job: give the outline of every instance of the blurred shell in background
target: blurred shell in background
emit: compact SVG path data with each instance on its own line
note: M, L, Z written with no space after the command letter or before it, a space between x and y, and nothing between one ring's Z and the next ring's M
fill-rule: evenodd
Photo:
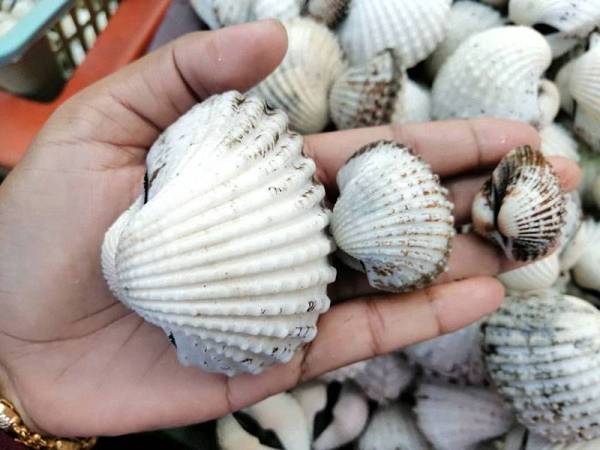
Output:
M346 16L348 9L351 0L308 0L307 5L307 10L311 17L318 21L325 23L328 26L333 28L339 24Z
M578 145L571 132L563 125L557 123L553 123L542 127L539 133L541 141L541 151L546 156L561 156L577 162L581 159L578 152Z

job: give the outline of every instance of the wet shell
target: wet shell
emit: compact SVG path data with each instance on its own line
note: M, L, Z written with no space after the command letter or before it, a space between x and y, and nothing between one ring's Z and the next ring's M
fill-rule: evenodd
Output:
M302 156L302 137L288 132L285 113L268 109L263 101L234 92L212 97L193 108L165 131L150 150L147 159L147 180L145 191L106 233L102 254L103 272L114 295L148 321L163 328L174 339L181 363L231 375L243 372L259 373L264 367L290 360L296 349L315 337L317 316L328 309L327 284L334 280L335 272L326 259L333 245L324 233L330 215L321 206L325 189L314 180L315 162Z
M501 247L508 258L520 261L530 261L546 255L558 242L565 217L565 200L561 192L560 182L554 173L551 166L544 158L541 152L534 150L528 146L521 146L511 151L500 163L475 199L472 208L472 215L475 231L479 234L493 241Z
M451 0L412 0L408 1L386 0L351 0L348 15L338 29L341 44L352 65L363 64L367 62L381 51L387 48L394 48L398 50L406 67L412 67L427 57L443 39L446 31L450 9Z
M514 291L522 291L524 292L533 290L546 289L552 287L558 279L560 272L560 266L558 254L556 252L552 254L527 265L502 273L497 277L503 284L509 292Z
M253 90L265 99L272 106L283 109L288 114L291 128L302 133L314 133L322 130L329 122L328 98L330 90L334 82L346 70L342 57L342 51L333 33L325 26L307 18L298 18L284 23L288 33L288 50L284 59L277 69Z
M523 121L538 125L542 123L542 112L540 102L540 81L542 75L551 63L551 54L549 46L541 34L527 27L506 26L493 28L476 34L465 40L447 60L438 73L433 85L433 117L437 119L478 117L487 116L506 118Z
M386 124L390 122L397 97L401 96L406 80L405 72L398 54L393 50L389 49L383 51L365 65L350 67L334 84L330 93L329 100L331 116L338 129L347 129Z
M600 291L600 225L596 222L592 220L588 220L584 224L582 231L581 245L576 249L581 252L573 267L573 274L574 280L578 286L596 291Z
M507 432L515 420L510 410L496 393L487 388L476 386L457 386L452 384L429 380L424 380L419 386L416 393L416 405L415 410L419 427L428 440L432 443L437 450L475 450L478 444Z
M447 268L451 240L454 234L452 210L452 204L446 200L446 190L440 185L438 177L432 173L429 166L404 146L386 141L380 141L363 147L355 154L338 173L337 179L340 195L335 205L332 218L331 231L339 248L354 267L362 266L371 285L376 288L396 292L409 291L426 285Z
M509 18L516 24L531 26L544 34L550 45L554 57L562 55L588 36L593 29L600 24L600 2L595 0L509 0Z
M253 15L252 20L261 20L269 18L276 18L280 20L289 20L300 16L302 7L304 0L253 0Z
M517 413L518 420L532 431L554 442L567 442L592 439L600 435L600 425L597 420L600 413L600 313L595 307L580 299L549 290L544 292L513 295L505 300L503 306L488 319L484 332L484 355L489 373L499 391L511 404Z
M311 17L318 21L323 23L332 28L338 25L345 17L347 13L349 4L351 0L308 0L307 6L307 10Z
M373 414L365 431L358 441L357 450L430 450L431 447L417 427L415 417L407 406L402 404L394 404L378 408Z
M191 5L198 16L212 29L217 29L219 28L242 23L252 20L252 0L190 0Z
M237 413L228 415L218 421L216 429L218 442L221 450L266 450L278 448L284 448L288 450L310 450L310 439L307 429L303 412L297 401L290 394L282 393L266 399ZM252 430L254 434L248 430L250 423L257 426L258 430Z
M444 39L426 61L426 65L428 73L433 78L444 62L458 47L462 42L470 36L477 33L503 24L504 20L498 11L489 6L473 1L468 0L454 3L451 8L450 14L448 18L448 29Z
M485 372L481 350L482 337L479 323L474 323L462 329L416 344L406 347L404 351L410 361L418 364L427 372L455 381L464 383L481 384L485 379Z
M415 375L415 370L401 356L394 354L387 354L381 356L347 366L328 373L322 376L323 380L341 382L347 380L352 380L360 387L369 398L380 404L385 404L398 398L400 394L410 383Z
M578 153L578 145L571 133L567 128L560 124L555 123L542 127L539 133L541 141L541 151L546 156L559 156L567 158L577 162L581 159Z
M392 123L427 122L431 120L431 93L428 88L418 83L411 80L407 77L405 87L402 92L397 98L394 107L394 111L391 119Z

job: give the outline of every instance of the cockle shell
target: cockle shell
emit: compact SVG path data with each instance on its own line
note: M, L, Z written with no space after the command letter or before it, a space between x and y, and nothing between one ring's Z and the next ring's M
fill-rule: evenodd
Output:
M416 425L415 417L407 406L399 403L380 407L373 414L365 431L360 438L357 445L357 450L431 450L431 447Z
M268 109L263 101L234 92L212 97L193 108L167 129L152 147L147 157L147 188L131 207L121 215L106 234L102 252L102 263L104 274L114 295L148 321L161 327L173 337L181 363L231 375L243 372L257 373L275 363L289 361L297 348L315 337L317 316L328 309L327 284L335 279L335 269L328 264L327 255L334 247L323 231L329 221L329 213L321 207L325 189L314 179L315 163L302 156L302 136L288 132L285 113Z
M288 450L310 450L310 439L303 412L299 404L290 394L280 393L264 400L239 412L225 416L217 422L217 437L221 450L266 450L278 448L284 448ZM249 431L250 425L255 429Z
M397 124L415 122L427 122L431 120L431 93L428 88L412 80L407 77L405 87L401 93L396 99L394 107L394 111L391 118L391 122Z
M596 291L600 291L600 224L592 220L588 220L584 225L583 232L585 236L581 246L581 253L573 267L574 282L581 287L588 289L592 289Z
M355 267L359 265L363 267L372 286L379 289L397 292L409 291L426 285L446 269L451 240L454 235L452 205L446 198L447 191L440 185L438 177L432 173L430 167L405 146L386 141L379 141L363 147L350 158L338 173L337 179L340 195L334 207L331 226L331 231L339 248Z
M198 16L212 29L217 29L228 26L247 22L252 20L252 0L190 0L191 5Z
M448 27L446 35L444 39L426 61L426 66L428 74L433 78L447 58L452 54L465 39L472 35L490 28L500 26L505 22L498 11L487 5L469 0L453 3L448 19Z
M493 28L473 35L464 41L446 61L437 74L433 86L433 117L437 119L481 117L488 116L513 119L540 125L542 121L542 112L540 102L540 82L542 75L551 63L551 54L549 46L542 35L528 27L507 26Z
M340 382L348 380L354 381L370 399L375 401L381 404L385 404L398 398L400 394L411 382L415 374L415 369L408 364L400 355L391 353L373 358L365 361L361 361L345 367L324 374L321 378L328 381L336 381Z
M530 26L543 33L551 46L554 57L560 56L571 49L579 42L586 38L596 26L600 25L600 3L596 0L509 0L509 18L516 24Z
M560 272L560 264L558 255L556 252L552 254L524 266L499 274L497 277L509 292L516 291L527 291L551 288L558 279Z
M347 13L349 4L351 0L308 0L307 5L307 10L311 17L318 21L325 23L328 26L333 28L339 24L345 17Z
M481 350L482 335L480 329L480 323L474 323L464 328L417 344L406 347L404 351L410 361L418 364L427 372L458 382L480 384L485 380L485 372Z
M551 166L544 158L542 153L527 146L521 146L513 150L504 157L475 199L472 208L472 215L475 231L479 234L493 241L501 247L508 258L520 261L530 261L546 255L558 242L565 217L565 200L562 194L559 180L554 173Z
M253 91L261 96L272 106L280 108L287 112L291 128L302 133L312 133L320 131L326 126L329 120L328 96L333 83L345 70L342 51L333 33L324 25L307 18L299 18L284 22L288 35L288 51L283 61L275 71L255 87Z
M597 419L600 414L600 313L595 307L580 299L550 290L509 296L498 311L488 318L484 331L484 355L489 374L499 391L511 404L516 411L519 421L532 431L554 442L566 442L591 439L600 435L600 424Z
M397 97L401 96L406 82L406 75L399 55L392 49L387 49L377 55L367 63L363 65L350 67L333 85L329 97L329 101L331 117L338 129L346 129L385 124L390 123Z
M389 0L351 0L346 19L339 26L338 33L342 46L352 65L364 64L385 48L393 48L398 51L405 66L410 68L427 57L443 39L446 31L450 9L451 0L409 0L405 1Z
M546 156L561 156L577 162L581 159L578 152L578 145L571 133L567 128L560 124L556 123L552 123L540 129L539 133L541 141L541 151Z
M475 450L478 444L507 432L515 420L511 411L497 394L488 388L477 386L458 386L443 382L425 379L417 388L415 410L419 427L428 440L432 443L437 450Z

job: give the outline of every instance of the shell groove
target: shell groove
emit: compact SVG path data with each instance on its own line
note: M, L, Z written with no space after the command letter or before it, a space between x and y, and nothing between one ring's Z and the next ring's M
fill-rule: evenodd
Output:
M340 195L334 207L331 226L331 232L340 250L355 261L359 261L367 275L370 284L375 288L398 292L408 291L426 285L447 268L451 240L454 235L452 205L446 198L447 193L428 165L412 153L407 147L386 141L379 141L364 147L354 154L338 173L337 179Z
M302 137L288 131L285 113L268 109L263 101L233 92L209 98L193 108L165 131L150 150L147 159L147 190L107 231L102 253L103 272L114 295L148 321L161 327L175 339L180 362L231 375L242 372L259 373L264 367L289 360L298 347L315 337L317 316L329 308L326 285L335 279L335 271L326 260L333 247L324 232L330 216L321 206L325 189L314 180L315 163L301 155Z
M473 35L460 44L438 72L433 85L433 115L434 119L463 118L488 116L514 119L537 125L541 124L542 114L539 96L540 82L542 75L551 63L551 53L548 44L539 33L527 27L506 26L493 28Z
M515 410L519 421L532 431L545 437L553 442L567 442L592 439L600 435L600 425L597 419L600 414L600 370L600 312L592 305L580 299L549 290L544 292L513 295L507 298L501 308L488 318L484 331L484 355L489 374L502 395L509 401Z
M329 92L335 80L341 76L345 69L342 51L334 34L325 26L307 18L298 18L284 22L288 35L288 50L284 59L275 71L253 89L253 92L264 98L271 106L283 109L288 115L291 129L303 133L312 133L320 131L326 126L329 120Z
M530 261L546 255L557 244L560 237L566 210L564 197L561 192L560 182L554 173L551 166L544 158L542 153L527 146L521 146L513 150L504 157L475 199L472 208L472 215L475 231L479 234L497 243L503 250L508 258L521 261Z
M329 96L329 100L331 116L338 129L346 129L385 124L390 122L397 98L401 96L406 80L406 75L399 56L394 50L389 49L383 51L365 65L351 67L334 83Z
M341 44L352 65L364 64L385 48L395 48L401 56L403 63L410 68L427 57L443 39L446 32L451 0L409 0L405 1L387 0L351 0L347 16L338 29Z

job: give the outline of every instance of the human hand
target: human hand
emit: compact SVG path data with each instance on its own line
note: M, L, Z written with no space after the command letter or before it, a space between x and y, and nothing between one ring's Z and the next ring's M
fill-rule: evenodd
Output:
M331 296L354 299L334 307L319 320L319 336L287 365L275 367L258 376L242 375L232 379L179 365L173 348L160 329L151 326L112 297L100 271L100 249L105 231L143 190L145 152L164 128L197 102L214 93L235 89L243 92L268 74L282 60L286 47L286 33L278 22L269 21L212 32L191 34L163 48L76 95L52 116L23 159L0 187L0 391L14 401L30 425L43 432L63 436L111 435L198 422L221 416L332 369L456 329L497 308L503 297L503 287L493 278L506 264L495 249L473 236L457 236L448 271L432 287L409 294L373 296L362 277L343 269ZM471 200L486 176L468 172L497 163L505 153L518 144L539 145L537 134L527 126L500 120L475 120L357 130L306 137L305 153L317 160L318 176L334 196L335 174L346 159L363 144L377 139L395 139L412 147L442 176L456 206L457 224L468 222ZM575 187L579 174L574 163L557 159L553 162L566 190Z

